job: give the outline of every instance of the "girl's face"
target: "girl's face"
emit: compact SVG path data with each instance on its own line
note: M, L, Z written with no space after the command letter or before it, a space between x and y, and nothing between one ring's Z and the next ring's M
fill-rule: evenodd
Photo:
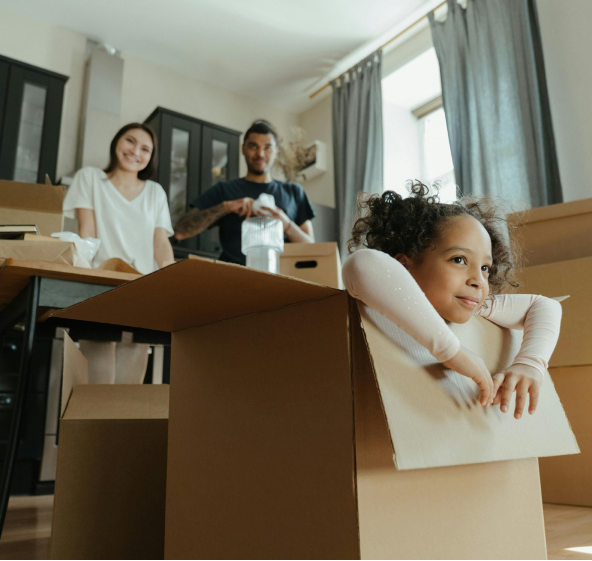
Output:
M437 311L445 320L455 323L466 323L480 307L489 293L488 275L493 263L491 240L485 228L473 217L468 215L453 217L448 220L433 250L426 251L418 263L404 256L396 256L407 268Z
M153 149L153 143L149 134L142 129L131 129L122 135L118 141L115 150L118 162L118 167L124 171L137 173L146 168L150 160Z

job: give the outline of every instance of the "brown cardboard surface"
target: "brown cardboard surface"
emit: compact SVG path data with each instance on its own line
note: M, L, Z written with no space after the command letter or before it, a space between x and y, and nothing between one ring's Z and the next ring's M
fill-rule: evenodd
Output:
M542 207L519 213L508 215L508 221L516 226L513 235L524 249L525 265L537 265L578 258L592 256L592 245L590 241L592 237L592 198Z
M561 295L568 295L571 297L562 302L563 314L560 335L557 346L549 363L550 367L556 367L586 365L592 364L592 286L590 280L592 276L592 257L577 259L523 268L517 274L521 284L518 292L529 294L539 294L549 297L555 297Z
M546 551L537 458L420 470L401 471L396 469L392 460L392 444L368 352L362 336L360 322L352 322L354 377L357 491L362 559L546 559ZM453 438L455 427L448 427Z
M501 413L498 406L485 409L478 403L479 392L477 386L467 378L445 368L432 357L427 350L379 313L359 303L362 324L391 434L396 466L400 470L436 467L565 454L577 454L579 450L550 376L546 373L541 390L537 412L517 420L510 414ZM510 365L520 347L522 332L503 329L482 318L474 317L467 324L450 326L465 346L483 359L491 372L497 372Z
M554 368L550 370L555 382L555 386L564 406L574 432L581 448L581 455L551 458L543 458L539 460L543 498L544 502L592 507L592 412L590 406L590 397L592 393L592 365L572 367Z
M71 339L65 333L63 394L62 405L66 409L60 422L60 430L50 553L51 559L162 559L164 555L164 532L169 388L165 385L110 386L87 385L87 362Z
M245 267L196 258L182 261L139 279L129 284L61 311L56 316L85 320L93 317L93 321L173 332L246 314L273 309L304 301L320 299L340 293L338 290L251 269Z
M61 186L41 185L0 180L0 224L36 224L41 234L46 236L63 230L63 216L62 207L65 196L65 187Z
M70 337L68 333L64 332L63 337L64 341L63 350L64 355L63 362L62 390L61 395L61 404L60 419L64 415L74 388L78 385L86 385L89 383L88 372L88 361L80 351Z
M358 533L355 494L354 444L351 378L348 359L347 298L343 293L329 298L237 318L173 334L166 534L166 559L206 558L219 559L342 559L359 558Z
M58 241L50 243L40 243L36 241L16 240L0 240L0 258L6 259L11 258L25 260L32 260L60 264L73 266L74 264L76 249L74 243Z
M312 243L293 243L285 244L284 251L280 256L280 274L341 289L343 285L341 278L341 263L336 242ZM302 264L308 265L303 269Z

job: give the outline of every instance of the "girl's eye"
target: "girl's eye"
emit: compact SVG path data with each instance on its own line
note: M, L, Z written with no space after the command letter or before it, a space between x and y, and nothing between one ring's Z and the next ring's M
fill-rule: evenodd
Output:
M466 259L463 257L457 256L459 257L454 257L450 260L458 264L466 264Z
M491 267L488 265L483 265L481 269L488 274L490 273Z

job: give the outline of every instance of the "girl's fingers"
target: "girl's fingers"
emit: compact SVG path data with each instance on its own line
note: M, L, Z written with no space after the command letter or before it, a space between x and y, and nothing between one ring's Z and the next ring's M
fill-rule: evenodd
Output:
M523 380L516 386L516 401L514 417L517 419L521 418L524 408L528 394L529 385L527 381Z
M494 395L496 395L498 391L498 390L504 381L505 379L505 374L503 373L498 373L492 376L493 383L493 387Z
M492 395L493 386L491 376L482 376L478 379L474 380L478 385L481 391L481 399L480 401L483 406L486 407L490 404Z
M530 393L529 412L532 416L536 410L538 404L540 389L539 384L533 383L530 387L529 393Z
M500 408L503 413L508 411L512 395L516 387L518 381L518 377L510 374L510 375L506 377L501 389L501 404Z

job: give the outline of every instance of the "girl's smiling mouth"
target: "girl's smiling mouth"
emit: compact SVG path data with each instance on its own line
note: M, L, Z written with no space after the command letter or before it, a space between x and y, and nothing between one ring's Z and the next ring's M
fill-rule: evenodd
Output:
M457 296L456 298L464 305L471 309L475 309L479 303L479 299L472 297L465 297Z

